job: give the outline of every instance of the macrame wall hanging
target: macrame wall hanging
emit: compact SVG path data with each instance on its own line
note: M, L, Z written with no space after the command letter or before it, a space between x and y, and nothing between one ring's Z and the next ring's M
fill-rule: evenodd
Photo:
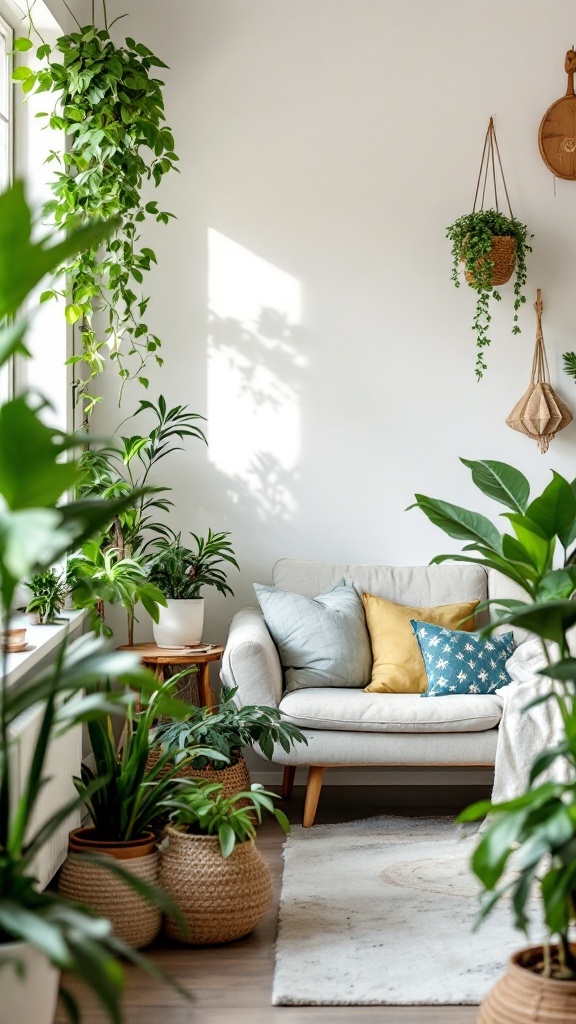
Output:
M505 422L512 428L535 440L542 454L546 453L555 435L572 421L573 415L551 386L549 370L542 330L542 317L543 305L539 288L535 305L537 329L530 385Z
M541 155L546 165L555 177L571 180L576 180L576 98L574 86L574 75L576 71L576 52L573 48L567 52L564 65L568 78L566 95L552 104L544 116L539 129L539 146Z

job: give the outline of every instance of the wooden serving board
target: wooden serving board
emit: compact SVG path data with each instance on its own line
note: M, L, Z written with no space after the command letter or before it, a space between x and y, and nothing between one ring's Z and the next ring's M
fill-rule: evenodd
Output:
M541 122L539 130L539 146L541 155L548 169L557 177L569 180L576 180L576 97L574 87L574 76L576 69L576 51L572 49L567 52L565 60L565 70L568 76L567 90L566 95L551 105Z

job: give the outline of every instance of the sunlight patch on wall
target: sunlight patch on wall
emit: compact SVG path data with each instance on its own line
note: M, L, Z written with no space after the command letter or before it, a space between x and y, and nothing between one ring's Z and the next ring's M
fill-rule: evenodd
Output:
M210 331L208 345L208 403L209 459L218 469L236 482L238 501L245 495L254 500L262 520L271 516L291 518L296 506L293 489L300 452L301 424L299 392L302 373L307 361L302 349L301 316L301 285L295 278L214 229L208 232Z

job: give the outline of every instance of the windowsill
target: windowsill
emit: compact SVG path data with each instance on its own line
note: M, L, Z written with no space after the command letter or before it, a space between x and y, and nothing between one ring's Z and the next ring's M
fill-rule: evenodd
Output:
M71 640L80 635L87 612L83 610L62 611L60 618L64 620L51 625L37 625L31 624L30 616L22 613L14 615L10 622L10 628L26 628L27 648L21 652L8 654L6 681L7 685L11 687L47 658L58 646L67 635Z

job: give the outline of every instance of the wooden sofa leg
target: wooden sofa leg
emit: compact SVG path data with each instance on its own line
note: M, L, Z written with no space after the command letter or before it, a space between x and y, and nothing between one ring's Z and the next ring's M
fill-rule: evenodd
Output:
M296 766L287 765L284 768L282 785L281 790L281 797L283 800L287 800L291 799L296 769Z
M304 808L303 823L303 827L311 827L314 823L316 813L324 776L325 766L309 766Z

